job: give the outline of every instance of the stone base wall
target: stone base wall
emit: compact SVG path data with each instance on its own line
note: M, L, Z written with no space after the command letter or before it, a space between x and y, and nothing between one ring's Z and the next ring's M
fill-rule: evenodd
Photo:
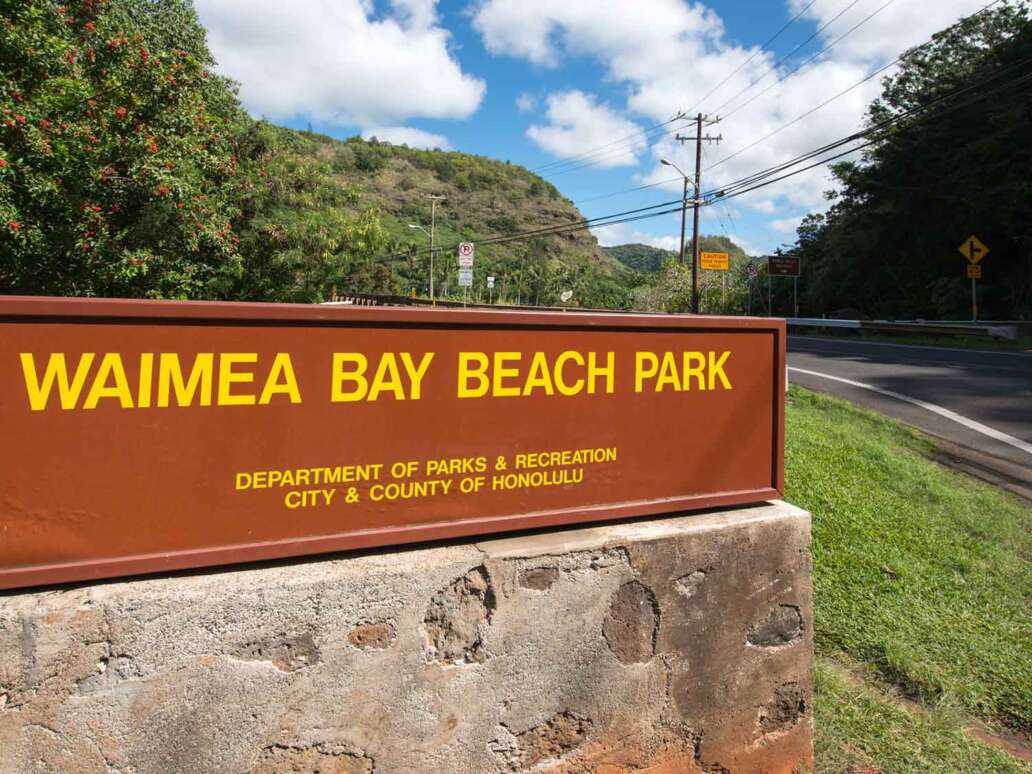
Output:
M572 772L803 772L811 770L812 633L808 514L782 502L757 507L426 548L378 552L239 570L200 573L0 597L0 772L124 773L215 772L373 773Z

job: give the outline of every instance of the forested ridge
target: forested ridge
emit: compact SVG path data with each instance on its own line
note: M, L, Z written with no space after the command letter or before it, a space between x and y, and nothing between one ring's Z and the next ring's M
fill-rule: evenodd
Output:
M342 140L280 127L250 117L239 104L234 83L220 75L190 0L0 0L0 293L320 302L337 290L427 295L430 273L426 237L415 225L430 226L430 194L445 195L437 209L434 277L437 294L460 298L452 249L462 239L478 242L473 299L487 300L486 276L498 277L490 300L550 305L570 290L574 306L682 311L690 308L691 277L672 252L636 244L602 249L589 231L575 228L584 216L551 184L518 165L463 153L414 149L356 137ZM861 159L835 165L828 209L804 219L795 243L780 250L802 258L801 313L817 316L847 309L872 317L964 318L970 313L970 287L958 246L973 234L990 246L979 287L982 314L1000 319L1032 317L1032 39L1027 1L1016 0L969 18L907 54L867 116L869 127L932 105L878 133ZM702 311L767 312L767 278L750 274L748 256L726 237L704 237L701 248L732 253L732 269L725 277L704 271ZM772 312L790 313L792 282L774 280ZM573 226L559 234L522 233Z
M240 106L234 83L220 75L190 0L27 0L0 3L0 293L317 302L343 291L427 294L429 282L426 237L408 224L430 225L429 192L447 197L437 206L437 245L578 223L583 217L550 183L516 165L463 153L413 149L355 137L341 141L252 119ZM636 279L623 265L607 256L587 230L488 245L478 250L478 295L489 273L500 277L494 297L549 305L568 289L583 306L627 308ZM453 252L440 251L434 269L437 294L459 295Z
M974 234L991 249L981 264L984 278L979 284L981 315L997 319L1030 319L1032 313L1032 35L1028 2L1001 5L937 34L930 43L907 54L898 72L884 81L882 96L868 109L868 126L874 126L919 107L936 106L892 126L856 161L834 166L835 184L827 213L809 215L799 229L797 243L784 250L803 259L799 290L803 313L818 316L843 308L856 309L871 317L924 317L936 319L966 319L971 313L970 282L959 246ZM786 308L790 286L776 284L780 308Z

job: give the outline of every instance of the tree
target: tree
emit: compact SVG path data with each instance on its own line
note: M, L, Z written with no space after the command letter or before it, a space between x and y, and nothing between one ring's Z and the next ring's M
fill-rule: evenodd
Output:
M234 124L242 118L229 83L210 74L213 60L191 5L183 0L158 3L147 0L71 0L63 6L44 0L21 0L0 5L0 289L9 293L171 297L217 297L226 293L240 273L240 257L232 224L238 213L234 197L239 177L233 144Z
M1032 316L1032 227L1027 206L1032 194L1032 155L1026 142L1032 103L1027 64L1032 55L1032 30L1027 3L1019 1L977 15L935 35L929 43L908 53L898 72L884 81L882 95L869 109L869 126L903 118L882 133L860 162L838 164L832 169L840 185L829 197L832 204L826 215L805 219L793 251L802 258L803 276L800 283L806 313L819 314L854 306L872 316L961 318L970 312L970 289L958 247L970 234L978 234L993 250L984 263L983 310L996 318Z

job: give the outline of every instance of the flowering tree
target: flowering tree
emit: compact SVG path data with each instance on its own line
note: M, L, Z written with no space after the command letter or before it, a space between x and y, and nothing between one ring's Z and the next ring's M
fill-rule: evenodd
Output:
M217 297L227 294L242 273L233 225L237 216L238 161L234 153L235 125L242 119L230 84L209 72L213 62L189 0L68 0L63 6L49 0L0 0L0 292L153 297Z

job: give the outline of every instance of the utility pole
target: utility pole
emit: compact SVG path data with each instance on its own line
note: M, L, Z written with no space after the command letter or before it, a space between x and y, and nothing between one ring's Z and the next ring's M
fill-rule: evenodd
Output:
M694 185L692 259L692 310L694 314L699 314L698 275L700 244L699 240L700 208L702 203L700 199L701 185L701 166L702 146L703 142L719 142L723 139L722 135L715 137L703 136L703 124L715 124L720 121L719 117L710 120L700 112L695 119L696 127L696 134L694 138L689 136L675 135L675 139L683 144L692 141L696 142L696 159ZM685 209L682 208L682 239L681 262L684 262L683 234ZM687 176L685 176L685 200L687 200Z
M429 281L429 287L431 304L435 306L434 281L434 234L436 205L438 201L442 201L447 198L442 195L427 194L423 197L431 200L431 219L430 238Z

